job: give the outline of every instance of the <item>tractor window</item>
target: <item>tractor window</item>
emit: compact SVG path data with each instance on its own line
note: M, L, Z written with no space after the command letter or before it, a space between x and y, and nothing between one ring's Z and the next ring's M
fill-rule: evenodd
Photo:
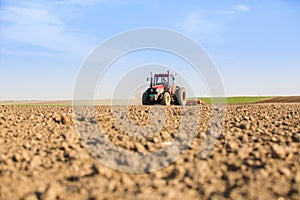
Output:
M169 81L168 77L164 77L159 76L155 77L154 78L154 85L159 85L164 84L165 85L169 85Z

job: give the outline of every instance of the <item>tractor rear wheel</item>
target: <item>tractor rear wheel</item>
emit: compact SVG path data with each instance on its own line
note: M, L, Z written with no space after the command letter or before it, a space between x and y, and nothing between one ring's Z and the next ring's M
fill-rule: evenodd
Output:
M149 93L148 92L144 92L142 98L142 105L149 105L150 103L148 99Z
M166 105L169 106L171 102L171 97L169 92L166 92L163 94L162 105Z
M186 95L185 88L178 88L175 92L176 100L178 105L184 106L186 103Z

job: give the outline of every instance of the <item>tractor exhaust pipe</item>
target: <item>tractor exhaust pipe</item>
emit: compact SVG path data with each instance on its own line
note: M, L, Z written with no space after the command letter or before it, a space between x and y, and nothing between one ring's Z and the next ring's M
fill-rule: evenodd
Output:
M153 76L151 71L150 73L150 88L154 87L153 86Z

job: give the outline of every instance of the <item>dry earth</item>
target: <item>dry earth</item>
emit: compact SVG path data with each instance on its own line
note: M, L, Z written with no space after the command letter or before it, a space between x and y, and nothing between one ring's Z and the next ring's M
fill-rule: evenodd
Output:
M287 103L300 103L300 97L298 96L281 96L279 97L275 97L266 99L259 102L260 103L284 103L282 102Z
M225 125L221 135L213 151L204 160L197 157L201 144L206 136L210 118L210 108L204 105L194 109L201 109L201 115L196 136L189 148L178 160L169 166L155 172L136 174L117 171L102 164L91 156L84 147L75 129L75 123L72 117L72 107L64 106L16 106L6 105L0 106L0 199L131 199L300 199L300 104L281 104L255 104L233 105L227 106ZM150 140L137 139L123 133L117 128L109 106L97 106L97 121L106 131L105 136L118 146L133 152L142 152L156 149L161 147L164 141L171 141L174 136L172 131L178 127L176 117L180 112L180 108L173 106L168 108L168 122L159 134ZM132 106L130 112L131 118L141 125L145 125L150 121L146 111L150 107ZM82 117L81 121L88 120Z

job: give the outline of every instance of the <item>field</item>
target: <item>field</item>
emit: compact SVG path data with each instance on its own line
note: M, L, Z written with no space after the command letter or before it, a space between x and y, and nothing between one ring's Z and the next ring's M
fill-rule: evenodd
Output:
M260 100L260 103L246 103L240 99L237 104L227 104L225 122L221 134L214 148L206 158L199 158L198 153L203 142L209 133L211 107L209 104L191 107L200 111L200 117L197 123L197 131L193 141L185 153L177 160L169 166L157 171L144 173L129 173L117 171L106 166L90 155L76 132L71 106L66 106L67 102L35 102L32 106L27 102L23 105L0 105L0 199L300 199L300 107L299 98L293 97L277 98L247 99L247 102ZM155 151L173 139L177 132L180 115L192 120L192 116L187 113L182 112L179 106L171 106L166 109L167 117L166 122L159 133L149 140L133 137L121 131L115 120L110 106L101 105L96 107L96 123L103 127L105 137L119 147L135 153L151 151ZM149 124L149 106L131 106L130 113L131 119L141 125ZM90 119L82 116L80 123L87 123ZM236 100L227 100L232 103Z
M214 98L213 104L214 103L224 103L224 101L228 104L232 104L253 103L296 103L300 102L300 97L296 96L277 97L265 96L238 96L236 97ZM72 105L72 101L70 100L59 100L51 101L47 100L32 101L28 100L30 101L0 101L0 105L32 105L61 106L68 106ZM128 104L139 105L142 101L135 99L131 100L117 100L113 101L113 106L117 104L122 105L126 105ZM110 100L95 100L95 105L111 105L112 101ZM211 104L212 102L212 98L206 97L202 97L198 98L190 98L193 99L199 99L203 102L207 104Z
M271 99L272 97L265 96L261 97L242 96L238 97L240 96L236 97L226 97L225 100L227 104L231 104L244 103L252 103L264 100ZM210 98L201 98L199 99L206 103L212 103L212 99ZM218 100L216 97L216 102L218 102ZM222 98L221 101L223 101Z

